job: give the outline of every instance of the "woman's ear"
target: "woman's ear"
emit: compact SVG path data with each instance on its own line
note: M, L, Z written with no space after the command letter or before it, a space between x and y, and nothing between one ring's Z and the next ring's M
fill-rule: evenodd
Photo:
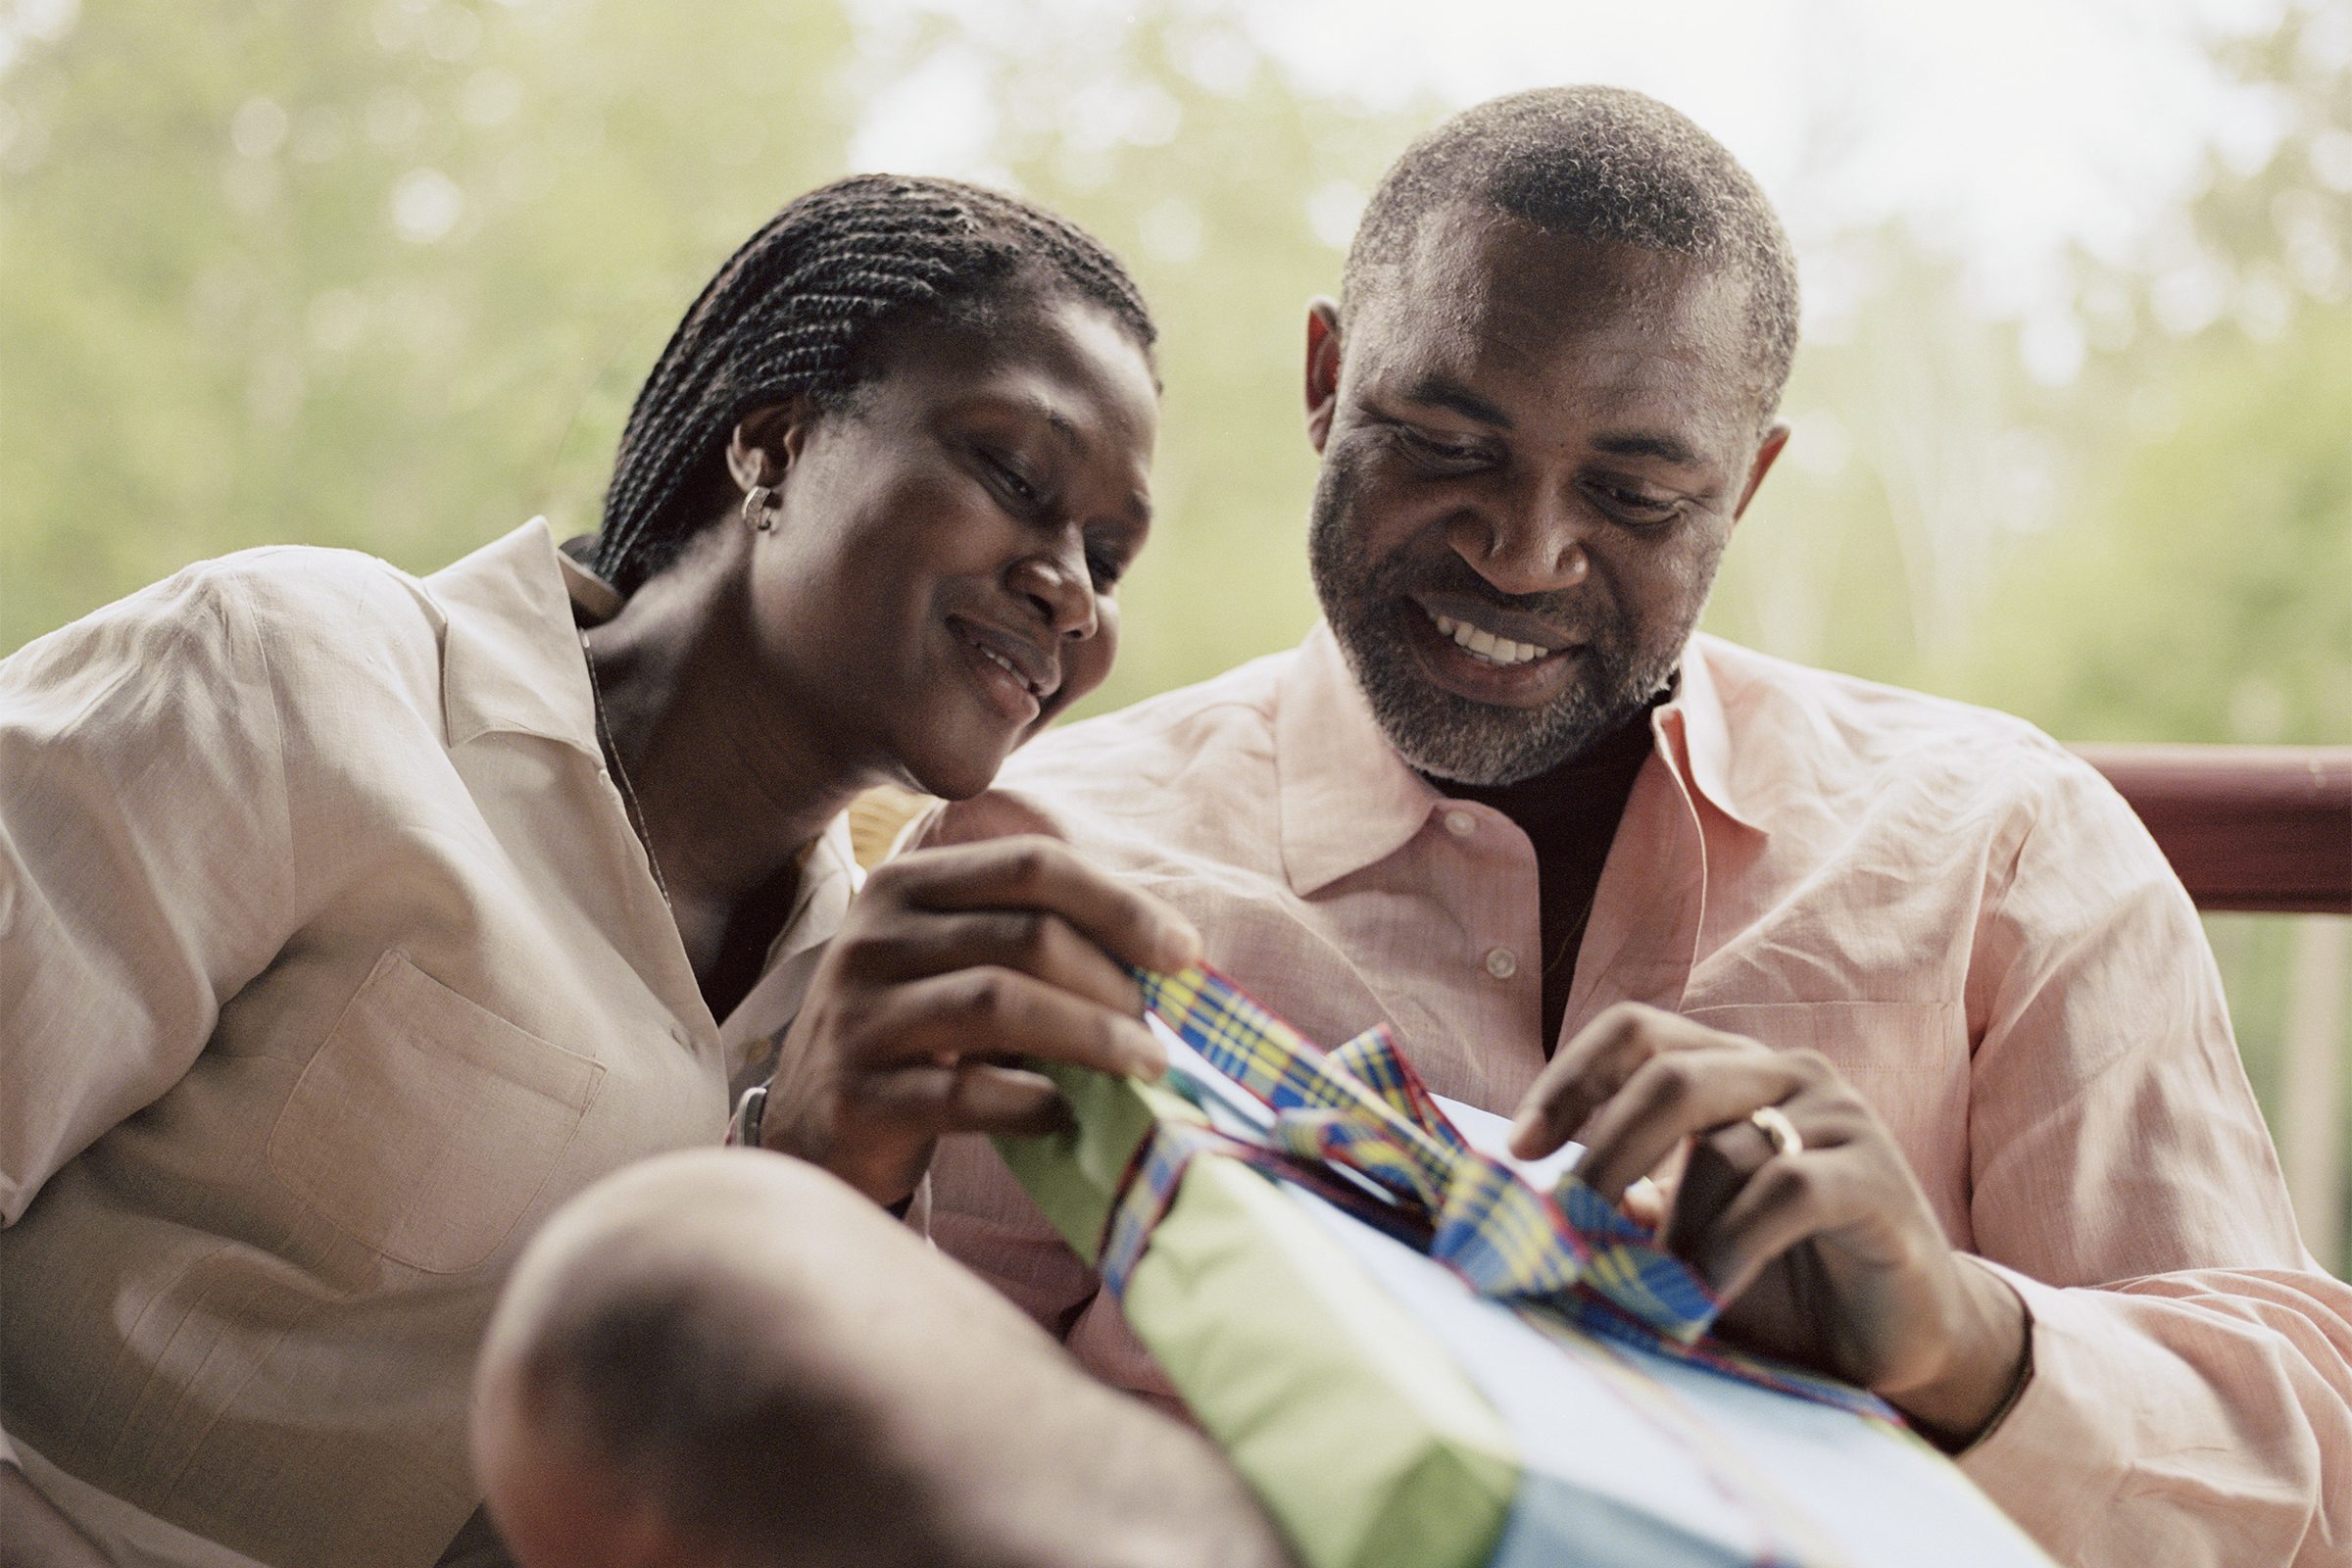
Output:
M765 406L747 414L731 430L726 450L727 470L739 489L747 493L757 486L776 487L798 458L805 443L811 411L806 399L796 398L783 403Z

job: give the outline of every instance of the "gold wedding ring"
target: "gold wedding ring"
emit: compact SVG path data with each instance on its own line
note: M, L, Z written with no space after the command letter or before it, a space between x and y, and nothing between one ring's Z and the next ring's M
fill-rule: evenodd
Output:
M1804 1141L1787 1115L1776 1105L1766 1105L1750 1113L1749 1120L1765 1137L1772 1147L1776 1156L1792 1156L1804 1152Z

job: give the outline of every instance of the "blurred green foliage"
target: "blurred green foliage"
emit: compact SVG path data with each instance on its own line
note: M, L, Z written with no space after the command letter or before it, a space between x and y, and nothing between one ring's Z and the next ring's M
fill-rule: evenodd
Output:
M71 7L15 0L0 97L0 650L194 560L265 541L351 544L423 571L543 511L565 532L592 528L612 448L637 382L709 271L784 198L841 172L874 95L947 56L984 84L973 162L1080 219L1130 259L1163 325L1159 542L1129 580L1122 666L1089 710L1121 704L1293 643L1313 618L1301 526L1313 466L1299 421L1304 302L1332 288L1355 205L1436 104L1374 112L1300 91L1213 5L1166 1L1088 26L970 28L936 20L876 28L840 4L704 0L691 19L615 0L321 0ZM1712 628L1778 653L2011 709L2071 739L2345 743L2352 723L2352 66L2313 46L2316 4L2226 60L2283 126L2277 150L2254 171L2215 164L2142 269L2081 264L2077 372L2052 385L2027 374L2020 328L1972 309L1961 267L1895 222L1808 244L1805 264L1860 282L1810 333L1785 407L1797 437L1739 532L1708 617ZM2276 923L2216 928L2256 1085L2272 1097L2288 982Z
M271 540L359 546L416 569L431 568L544 508L587 527L634 384L706 274L789 193L839 172L851 108L838 82L850 29L830 7L736 7L709 27L681 27L659 9L564 0L529 5L263 2L244 6L127 4L90 8L55 43L31 43L4 77L6 249L0 256L0 502L7 510L0 645L8 647L194 559Z

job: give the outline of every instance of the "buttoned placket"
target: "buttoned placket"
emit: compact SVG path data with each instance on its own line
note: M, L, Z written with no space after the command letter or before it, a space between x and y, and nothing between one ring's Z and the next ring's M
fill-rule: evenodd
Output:
M1451 863L1446 878L1462 889L1446 901L1462 920L1457 961L1476 976L1471 993L1482 998L1478 1011L1488 1019L1462 1030L1457 1045L1469 1072L1494 1091L1514 1096L1542 1067L1541 967L1528 957L1539 951L1541 931L1540 875L1531 842L1516 823L1483 804L1441 798L1433 803L1426 852ZM1517 896L1498 894L1500 886L1511 886Z
M1520 955L1506 938L1486 946L1477 962L1493 981L1509 982L1519 973ZM1438 808L1438 814L1447 833L1457 840L1471 841L1479 834L1480 817L1460 803L1445 802Z

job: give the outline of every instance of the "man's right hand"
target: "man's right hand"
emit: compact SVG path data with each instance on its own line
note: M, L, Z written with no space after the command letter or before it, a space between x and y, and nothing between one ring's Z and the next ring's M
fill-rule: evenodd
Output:
M17 1464L0 1459L0 1568L112 1568L104 1554L61 1512L36 1490Z
M1121 963L1169 972L1199 957L1200 938L1182 916L1149 896L1121 885L1053 839L1030 837L913 852L876 869L818 967L806 1002L782 1042L761 1125L761 1145L819 1164L885 1205L911 1194L940 1136L956 1131L1035 1136L1066 1125L1067 1105L1049 1080L1016 1064L1023 1056L1154 1078L1165 1068L1164 1052L1141 1021L1141 994Z

